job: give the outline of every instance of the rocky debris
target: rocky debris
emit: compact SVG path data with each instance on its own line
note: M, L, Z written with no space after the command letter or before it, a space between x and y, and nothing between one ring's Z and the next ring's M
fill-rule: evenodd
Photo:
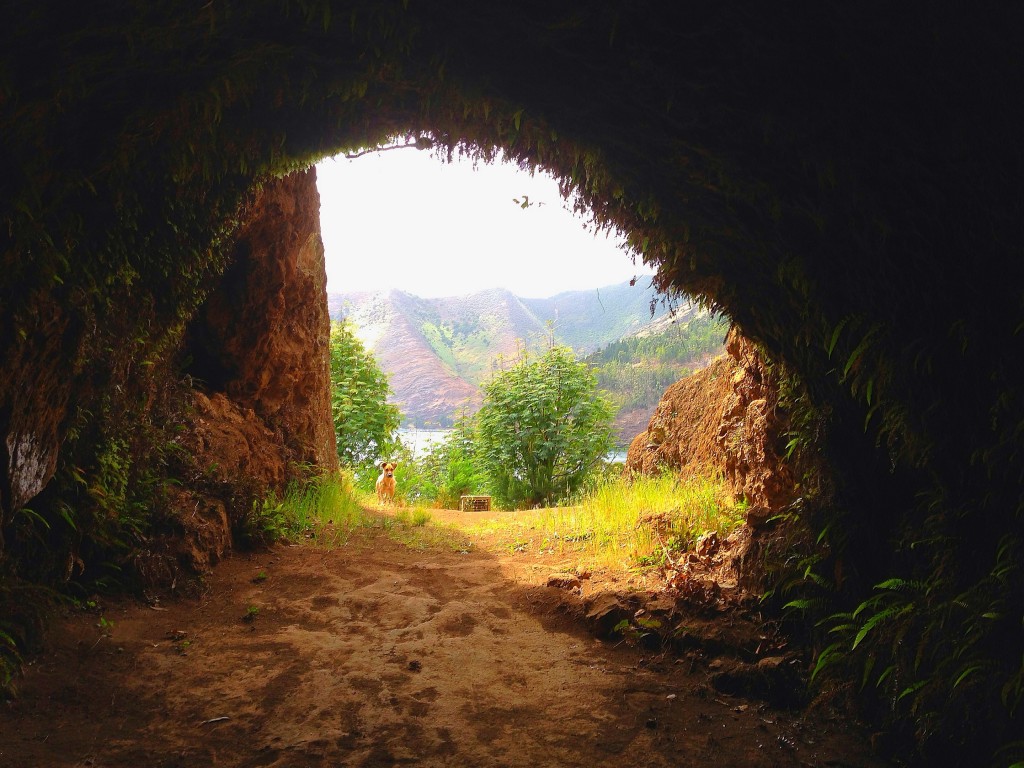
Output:
M570 573L558 573L549 577L545 585L553 588L582 592L582 581L578 575Z
M713 531L708 531L697 539L694 546L694 554L700 558L709 558L719 549L719 541L717 533Z
M179 489L169 500L171 508L176 510L177 518L182 526L184 535L173 540L173 550L179 565L189 572L206 573L230 551L232 546L231 526L227 506L221 499Z

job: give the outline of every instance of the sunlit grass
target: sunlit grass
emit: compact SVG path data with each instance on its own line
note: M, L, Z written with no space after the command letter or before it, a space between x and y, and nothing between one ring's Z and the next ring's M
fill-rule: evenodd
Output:
M744 509L734 502L722 478L700 477L683 480L673 476L606 479L585 493L571 506L531 510L483 513L470 523L450 524L435 521L433 511L420 505L381 508L374 495L355 490L350 473L324 476L290 489L283 499L264 503L268 528L278 527L287 539L309 538L331 546L343 543L357 530L369 534L376 531L413 548L423 550L437 548L468 552L478 544L493 551L507 554L526 553L552 555L575 567L629 569L660 564L691 548L698 536L712 530L722 538L741 523Z
M366 526L370 518L359 499L359 495L354 487L351 472L324 473L304 481L290 484L280 498L274 493L253 506L253 512L244 523L243 536L252 541L274 542L281 539L292 540L307 538L331 540L335 542L346 539L353 529Z
M286 501L294 516L297 527L304 529L314 529L328 525L345 528L353 528L365 523L366 514L360 502L350 473L343 472L334 474L327 474L313 480L286 497Z
M692 547L696 539L705 532L713 531L723 538L742 522L743 508L733 502L723 480L713 477L695 478L683 481L671 475L658 477L640 477L630 480L619 478L607 480L583 494L577 505L497 514L480 520L467 527L467 532L490 540L494 548L512 553L530 551L562 556L582 567L632 568L661 563Z
M549 545L560 552L570 552L590 558L596 564L651 564L673 554L691 549L699 535L712 531L723 538L742 521L742 510L733 503L723 480L715 477L697 477L683 481L667 473L658 477L640 477L607 481L583 496L578 506L548 509L541 523Z
M420 527L426 525L431 519L431 515L430 511L423 507L418 506L410 508L406 507L397 509L394 514L394 518L397 523L406 527Z

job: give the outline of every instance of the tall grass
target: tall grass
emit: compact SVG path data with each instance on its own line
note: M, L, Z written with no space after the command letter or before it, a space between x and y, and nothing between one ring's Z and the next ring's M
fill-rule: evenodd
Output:
M243 522L238 534L242 542L267 543L279 540L294 540L305 537L321 538L329 534L331 538L345 537L352 529L368 525L369 519L362 505L350 472L318 475L300 483L291 483L280 498L275 493L254 504L252 512Z
M724 537L742 522L743 509L733 503L723 480L715 477L700 477L682 481L670 475L655 477L619 478L604 481L581 497L577 506L544 510L538 524L545 537L545 543L556 551L582 556L597 565L648 565L662 562L692 547L697 537L710 530Z

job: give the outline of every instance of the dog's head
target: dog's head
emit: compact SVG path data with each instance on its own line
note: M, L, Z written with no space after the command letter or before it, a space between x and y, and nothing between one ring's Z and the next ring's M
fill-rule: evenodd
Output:
M397 466L397 462L390 462L384 461L379 464L379 466L382 471L382 475L389 478L394 476L394 471Z

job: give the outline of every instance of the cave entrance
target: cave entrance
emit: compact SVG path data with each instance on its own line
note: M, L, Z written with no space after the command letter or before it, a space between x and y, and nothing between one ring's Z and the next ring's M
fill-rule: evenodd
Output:
M451 427L460 413L475 411L480 402L479 387L501 361L515 359L523 347L538 351L551 341L570 346L579 357L590 355L661 320L668 310L664 298L653 286L653 269L632 257L625 235L613 227L596 225L585 206L572 196L563 197L557 179L541 170L533 172L505 159L501 150L454 152L447 156L417 150L416 142L400 139L386 145L328 157L316 165L331 320L350 319L357 336L390 376L394 401L403 409L404 436L414 444L440 437L437 432ZM616 431L622 448L645 426L656 397L642 409L633 408ZM494 159L486 162L474 156L478 153Z

